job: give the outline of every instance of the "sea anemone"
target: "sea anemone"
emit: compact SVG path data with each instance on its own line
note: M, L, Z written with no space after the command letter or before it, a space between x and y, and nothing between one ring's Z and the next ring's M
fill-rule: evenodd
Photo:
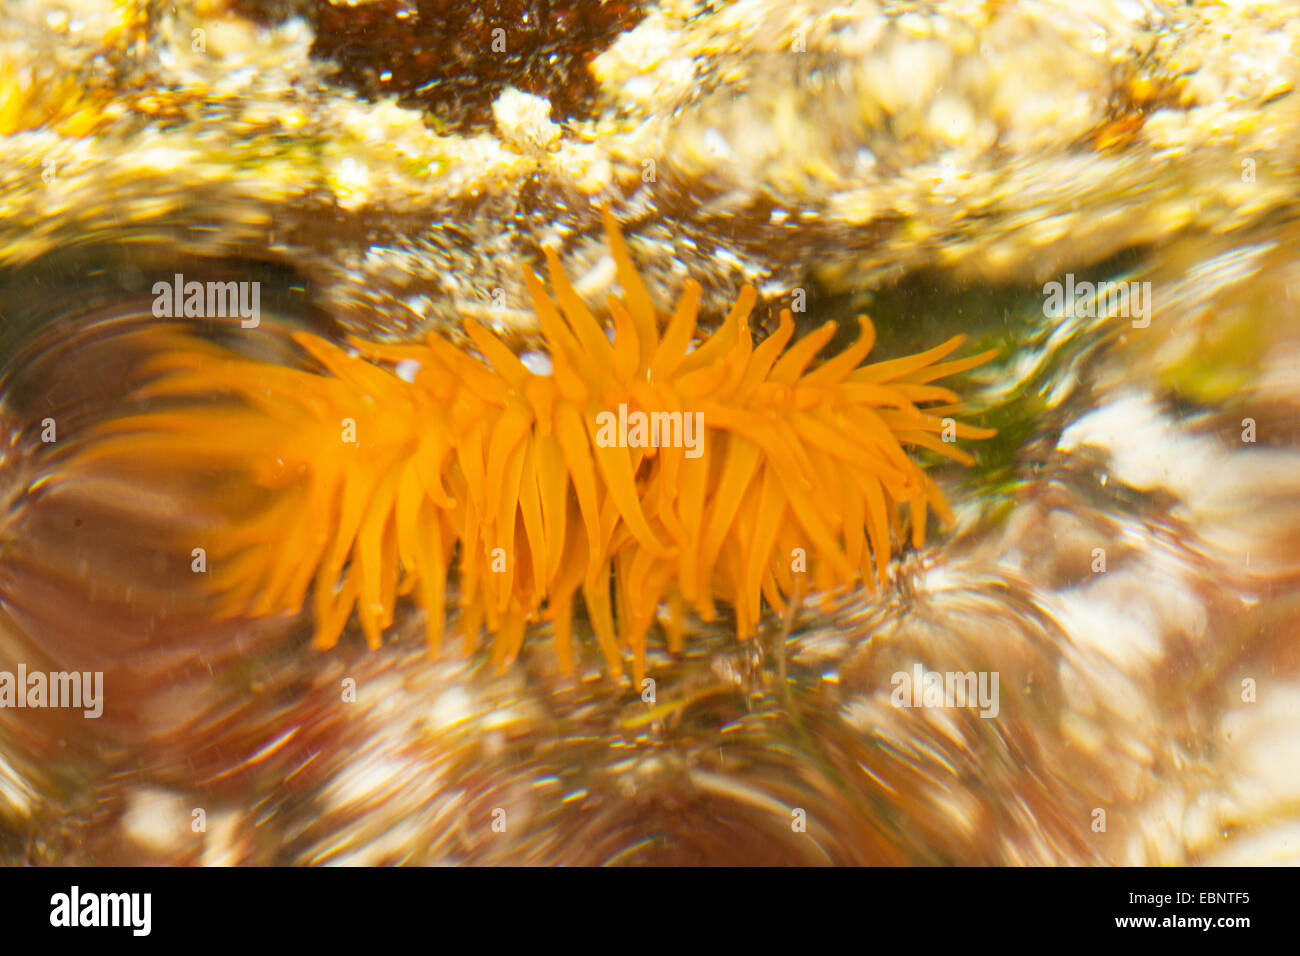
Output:
M748 322L757 294L747 285L717 331L695 343L700 286L690 280L664 326L611 215L604 222L624 298L609 297L612 336L585 306L550 249L546 256L553 297L531 271L525 276L552 367L535 372L496 335L472 320L464 325L472 350L438 334L400 346L352 339L348 350L313 334L293 335L315 367L295 368L250 359L172 323L141 332L154 353L143 369L149 409L101 424L68 463L73 471L109 465L186 477L187 487L222 516L198 544L205 547L221 614L297 613L311 591L316 646L333 647L355 610L368 644L377 648L404 594L423 607L428 645L435 654L443 642L449 575L455 569L459 630L470 647L487 628L493 661L502 668L518 655L529 622L550 618L560 670L573 670L573 605L579 589L609 674L620 679L628 653L638 682L644 671L648 633L665 602L667 648L679 652L686 607L712 620L718 598L732 607L739 639L750 638L766 604L782 610L801 573L817 589L884 580L906 504L914 547L924 541L927 507L950 519L943 495L902 446L920 446L969 465L954 438L986 438L994 432L955 422L957 395L931 382L987 362L993 352L942 362L963 343L961 335L922 353L862 367L874 343L874 326L862 316L856 342L827 361L813 363L837 330L831 321L790 346L795 326L787 309L776 331L755 347Z

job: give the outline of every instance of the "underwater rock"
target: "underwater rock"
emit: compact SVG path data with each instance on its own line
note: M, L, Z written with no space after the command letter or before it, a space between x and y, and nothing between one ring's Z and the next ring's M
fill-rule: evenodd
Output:
M62 711L0 710L0 855L15 863L1295 863L1300 552L1300 317L1296 314L1297 20L1284 5L1189 7L1101 0L987 5L660 1L616 37L601 36L574 110L552 84L517 83L441 126L436 103L382 96L371 80L347 86L300 4L128 3L17 0L0 11L0 316L4 352L0 665L105 671L106 713L94 722ZM310 616L213 622L188 560L157 546L157 535L201 518L166 480L62 482L37 451L43 418L118 415L134 357L112 336L94 346L77 333L148 315L148 279L220 269L281 277L256 342L215 330L261 360L294 361L284 333L303 326L398 340L475 318L532 342L523 268L552 243L598 315L616 278L598 229L601 203L622 222L656 304L674 302L687 275L703 282L702 311L718 319L746 281L778 308L805 294L811 318L847 318L868 303L888 356L922 348L961 330L1002 353L962 393L997 431L970 472L934 469L957 518L951 531L899 559L888 587L810 593L788 617L767 613L754 640L739 645L730 621L691 621L683 654L651 653L652 693L591 674L563 681L543 641L524 641L517 664L499 675L485 656L429 660L419 613L408 607L372 654L352 632L329 654L310 650ZM1149 315L1048 302L1049 285L1147 282ZM929 705L895 707L896 677L943 676ZM996 718L951 692L997 672ZM67 335L63 352L39 336Z

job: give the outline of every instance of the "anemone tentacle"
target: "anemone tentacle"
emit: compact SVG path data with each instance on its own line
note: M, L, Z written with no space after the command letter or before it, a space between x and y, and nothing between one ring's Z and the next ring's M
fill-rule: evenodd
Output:
M353 352L304 332L293 336L315 367L289 368L244 358L173 327L142 331L157 351L143 395L168 405L104 424L70 463L85 470L111 461L193 474L195 493L217 493L198 476L224 475L226 522L212 529L209 546L222 614L298 612L310 591L316 646L330 648L355 614L371 647L379 645L400 597L410 596L425 609L427 644L438 653L445 639L448 574L458 570L459 630L470 643L484 627L494 635L492 658L501 667L515 659L529 623L549 617L560 669L574 667L573 604L580 590L609 674L621 678L626 654L639 681L660 603L671 608L668 645L679 651L685 607L712 619L719 599L733 607L740 640L753 635L765 602L780 609L795 588L790 551L802 547L816 587L885 581L903 506L910 516L914 546L923 543L927 510L951 519L941 492L903 448L917 445L968 465L972 459L947 438L982 439L995 432L950 420L960 409L955 392L930 383L988 362L993 351L946 361L963 343L961 335L923 353L863 366L876 340L871 320L861 316L856 342L827 361L815 362L836 331L831 322L793 343L793 317L783 310L777 331L755 347L748 322L757 295L747 286L719 328L694 348L701 287L689 281L666 322L657 313L613 218L606 214L606 231L623 297L610 297L611 338L574 289L552 251L546 257L552 294L531 271L525 278L551 360L550 374L535 374L489 328L466 322L475 355L437 334L402 346L352 339ZM650 415L680 439L691 420L703 423L698 456L682 441L627 447L603 439L601 415ZM414 362L415 375L398 375L398 364Z

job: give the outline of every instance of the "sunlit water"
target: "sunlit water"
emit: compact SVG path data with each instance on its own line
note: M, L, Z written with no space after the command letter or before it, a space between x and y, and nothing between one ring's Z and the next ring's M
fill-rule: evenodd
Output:
M155 324L153 286L175 275L261 283L259 334L246 336L237 319L203 321L205 333L258 359L302 364L288 333L303 328L344 340L298 270L262 249L216 258L175 251L170 233L109 229L4 274L0 495L0 670L103 672L103 714L90 720L78 709L0 709L0 860L53 863L1216 863L1296 861L1300 798L1300 615L1300 350L1293 224L1282 218L1153 243L1142 235L1111 258L1074 267L1041 250L1002 270L1019 280L982 283L927 270L833 294L818 286L803 327L869 310L881 333L875 359L911 353L962 331L1000 358L963 379L970 416L1000 434L974 448L975 468L934 464L958 520L895 560L887 588L808 594L786 617L769 611L756 642L737 644L730 619L690 622L684 654L652 651L650 689L603 678L590 640L577 686L557 675L544 623L531 631L519 662L499 676L482 654L429 658L418 613L407 601L379 651L367 651L355 623L333 651L312 650L310 609L297 616L225 618L174 538L212 523L201 497L166 474L67 476L61 466L93 427L137 407L141 356L130 333ZM929 675L972 675L975 700L926 696ZM1085 286L1122 290L1100 308Z

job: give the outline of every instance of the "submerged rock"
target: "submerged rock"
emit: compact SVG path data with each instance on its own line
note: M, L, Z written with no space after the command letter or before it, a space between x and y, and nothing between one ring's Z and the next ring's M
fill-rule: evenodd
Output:
M5 371L0 664L105 670L110 692L100 721L49 710L0 710L0 852L9 863L570 862L1293 863L1300 795L1296 610L1300 589L1300 327L1296 309L1297 23L1285 5L1186 7L1124 2L899 5L765 2L647 4L613 29L565 37L565 66L494 64L471 109L446 110L436 95L388 95L372 55L326 44L321 11L337 39L366 5L64 2L57 10L22 0L0 11L0 281ZM212 271L266 277L267 335L240 347L290 360L283 333L298 323L400 339L476 316L529 337L522 269L554 242L594 306L614 282L598 231L600 204L614 209L661 305L696 275L714 313L750 280L776 305L806 304L811 318L846 318L868 304L890 355L962 330L1003 350L970 402L999 433L970 477L940 471L959 512L952 532L904 559L882 593L812 594L787 620L769 614L761 641L738 647L728 622L692 622L686 655L652 661L653 693L592 678L562 687L544 642L526 641L519 666L499 677L481 659L429 662L410 614L375 654L352 642L326 655L304 646L309 621L209 621L185 559L151 550L148 528L194 519L158 481L151 496L111 483L64 486L37 452L42 418L113 412L130 357L93 333L138 314L155 273ZM999 676L996 716L950 698L956 675ZM943 696L901 707L894 693L916 673L944 677ZM1100 283L1137 284L1137 295L1098 301ZM406 82L423 67L414 53L397 62Z

